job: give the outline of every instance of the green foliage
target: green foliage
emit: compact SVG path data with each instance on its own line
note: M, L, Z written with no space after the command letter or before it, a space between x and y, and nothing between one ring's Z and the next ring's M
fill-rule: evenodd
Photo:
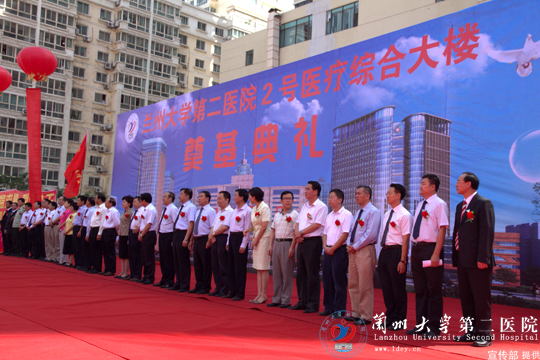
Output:
M500 267L494 271L493 278L494 280L499 281L507 285L510 283L517 283L518 281L518 277L516 273L510 269L504 268L505 267Z
M535 283L540 285L540 268L538 267L530 267L525 270L521 272L521 279L522 283L528 286L532 286L534 282Z
M492 303L520 307L540 310L540 301L527 300L519 297L513 296L506 296L496 295L492 297Z
M25 173L17 177L1 175L0 178L0 190L5 190L14 189L24 191L29 189L28 178L28 173Z

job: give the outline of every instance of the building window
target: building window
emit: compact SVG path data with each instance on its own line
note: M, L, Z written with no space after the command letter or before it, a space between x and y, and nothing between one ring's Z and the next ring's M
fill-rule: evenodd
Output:
M203 51L205 51L205 42L201 40L198 40L197 38L196 43L196 49Z
M49 124L43 124L42 122L41 127L41 138L43 139L57 141L61 141L62 139L62 126L53 125Z
M99 135L91 135L91 144L94 145L103 145L103 136Z
M98 39L102 41L109 42L110 42L110 33L106 32L100 30L98 34Z
M183 25L187 26L188 24L188 22L189 18L185 16L181 16L180 19L181 17L181 25Z
M220 65L216 64L213 64L213 68L212 71L216 73L219 73L220 71Z
M0 166L0 175L16 177L20 176L26 172L25 169L26 168L7 166Z
M246 52L245 65L246 66L252 65L253 63L254 50L251 50Z
M206 23L205 23L198 21L197 25L197 29L202 31L206 31Z
M108 62L109 60L109 54L104 52L98 51L97 56L97 61L104 62Z
M76 27L77 31L78 29L78 34L81 35L85 36L88 35L88 26L80 25L82 24L77 24Z
M82 89L77 88L73 87L72 90L72 95L71 93L72 98L80 100L84 100L84 90Z
M58 182L59 172L57 171L46 170L42 170L42 185L49 186L58 186Z
M108 104L107 103L107 95L105 94L99 93L97 92L95 93L94 102L100 103L104 105Z
M224 37L224 29L216 27L215 30L215 35L222 37Z
M36 29L31 28L26 26L5 20L3 20L3 26L4 36L23 41L36 44L35 43Z
M229 29L228 32L228 36L236 38L239 38L244 36L248 34L247 33L239 30L237 29Z
M27 145L25 144L14 143L10 141L0 141L0 157L10 158L17 159L21 159L25 160L27 152Z
M42 146L42 162L46 162L51 163L60 164L60 157L61 149L55 148L46 147Z
M66 159L66 163L69 164L73 159L75 155L75 153L69 153L68 151Z
M78 142L80 141L80 134L79 132L69 131L68 135L68 139L69 141Z
M87 55L87 49L88 48L76 45L75 44L74 51L74 55L82 57L86 57Z
M204 60L196 59L195 60L195 67L202 69L204 69Z
M133 110L137 108L145 106L145 100L143 99L132 96L125 95L121 95L121 109L128 110Z
M12 118L4 117L0 117L0 133L18 135L27 136L27 123L25 120L21 120Z
M112 12L108 10L102 9L100 9L100 19L108 21L111 21L112 19Z
M178 73L178 82L185 82L185 74L183 73Z
M102 164L102 157L98 156L92 156L94 155L90 156L90 165L93 166L101 166Z
M64 115L64 104L62 103L57 103L52 101L42 100L41 103L41 113L43 116L47 116L52 117L63 119Z
M214 46L214 55L216 55L220 56L221 54L221 46L215 45Z
M281 25L280 30L280 48L299 43L306 41L311 39L312 23L312 17L308 16L303 18Z
M89 4L83 3L85 2L78 1L77 4L77 12L87 15L89 15Z
M88 180L88 186L91 187L100 187L100 178L98 177L89 177Z
M82 111L72 109L70 118L73 120L82 120Z
M108 77L109 76L105 73L96 72L96 77L95 81L98 82L103 83L107 83Z
M219 84L219 82L213 81L212 82L212 86L220 85Z
M84 80L85 76L85 70L87 69L76 67L78 66L74 66L73 69L73 75L74 77L83 78Z
M328 11L327 12L326 35L334 33L354 27L358 26L358 2L351 4Z
M188 44L188 39L186 35L179 35L179 41L180 45L182 45L187 46Z
M104 124L105 120L105 115L99 114L93 114L93 123L96 124L100 124L100 125Z
M194 78L194 85L198 87L203 87L203 78L195 77Z
M187 62L187 58L185 54L178 54L179 62L182 64L186 64Z

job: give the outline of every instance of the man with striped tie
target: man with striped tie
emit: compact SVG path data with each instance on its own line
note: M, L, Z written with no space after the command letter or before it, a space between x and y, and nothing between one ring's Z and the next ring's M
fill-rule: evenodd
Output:
M472 342L475 347L486 347L492 344L490 331L491 327L491 288L493 268L495 264L493 249L495 218L493 205L490 200L477 194L477 190L479 186L479 181L475 174L465 171L458 179L456 183L456 190L458 194L463 195L464 201L458 204L456 208L453 237L452 260L453 266L457 268L460 295L463 317L472 319L473 331L453 339L458 342Z

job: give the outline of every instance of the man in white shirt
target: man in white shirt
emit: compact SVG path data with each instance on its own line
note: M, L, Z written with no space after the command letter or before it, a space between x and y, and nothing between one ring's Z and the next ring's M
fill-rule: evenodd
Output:
M205 294L210 293L212 275L211 252L206 246L211 227L216 216L216 212L209 204L212 195L207 191L202 191L198 196L198 202L200 207L197 211L195 218L195 222L192 235L189 244L189 248L193 250L194 266L196 282L194 289L188 291L188 293Z
M344 200L344 194L342 190L338 189L332 189L329 194L328 202L333 211L327 215L323 236L323 247L324 251L323 260L323 279L324 295L323 300L324 310L318 314L321 316L327 316L336 312L345 312L347 300L347 275L348 257L346 247L346 242L351 228L352 218L352 214L341 205Z
M139 196L133 197L133 202L134 214L130 221L130 229L128 237L128 252L130 271L130 281L140 281L142 274L141 244L142 243L137 240L140 232L140 225L142 220L141 216L144 208L142 206L141 201Z
M95 204L95 198L89 197L86 202L86 209L83 215L83 225L80 230L81 236L84 240L83 245L83 270L86 272L90 272L92 260L91 259L91 255L89 237L90 232L91 228L90 225L92 217L96 209Z
M173 287L175 275L173 249L173 242L174 222L177 216L178 209L174 204L175 194L172 192L166 192L163 196L163 203L164 207L159 221L157 229L159 236L159 243L160 267L162 276L161 281L153 285L163 288L169 288Z
M411 254L411 266L416 296L416 324L415 328L408 330L406 334L422 334L426 337L438 336L440 332L440 322L443 315L443 297L442 293L443 273L443 265L438 263L444 259L443 248L446 231L449 225L449 208L445 201L437 196L440 183L438 176L433 174L427 174L422 177L420 188L420 194L426 199L417 206L414 219L414 224L411 241L412 245ZM431 265L424 267L422 261L429 261Z
M391 184L386 195L387 203L393 208L385 213L381 226L381 250L378 265L378 269L384 301L386 308L386 329L393 331L404 330L407 310L406 276L408 253L409 239L413 220L411 214L402 206L401 202L406 194L406 190L404 186L400 184Z
M226 247L230 223L233 211L232 207L229 205L230 201L230 193L226 191L222 191L218 194L217 201L219 209L211 228L206 247L211 249L212 268L215 286L215 291L208 294L210 296L222 297L229 294L228 263L228 255Z
M229 279L229 295L221 296L224 298L230 298L234 301L240 301L244 299L245 295L245 291L247 274L247 257L248 253L246 250L248 243L248 238L244 236L243 231L251 227L251 208L246 204L249 197L247 189L236 189L234 199L236 206L231 216L231 220L229 228L229 235L226 247L228 251Z
M32 215L30 218L28 226L30 241L31 245L30 250L31 255L30 258L33 259L38 259L40 256L40 251L42 239L42 231L41 226L45 214L45 210L41 208L41 201L36 201L34 204L34 210Z
M291 304L291 298L293 286L294 256L294 248L293 243L295 223L298 217L298 212L292 209L294 198L293 192L288 191L283 191L281 195L282 210L275 214L271 227L269 255L272 259L273 295L272 302L266 306L268 307L288 308Z
M57 218L59 216L57 212L57 202L53 202L49 204L49 212L46 217L44 221L45 225L45 240L46 256L45 260L49 262L55 262L59 254L55 254L55 242L58 242L58 236L57 225L54 224L54 222Z
M27 258L29 255L31 244L30 245L29 230L28 225L33 214L32 208L32 204L28 201L24 206L25 211L21 218L19 229L21 236L21 240L22 256Z
M105 205L106 198L104 194L98 193L95 197L96 208L91 218L90 223L89 241L91 258L91 268L89 273L102 275L105 274L101 271L102 267L102 249L101 240L98 236L99 230L101 226L103 221L105 210L106 210Z
M305 188L305 195L308 202L304 204L300 212L295 228L295 238L292 246L298 244L297 251L297 290L299 299L296 305L289 307L293 310L304 310L304 313L313 313L319 311L320 301L320 281L319 277L320 259L320 255L322 252L322 237L328 213L328 208L319 198L321 190L321 185L316 181L309 181Z
M378 240L381 221L381 216L380 211L371 203L372 189L368 186L362 185L357 187L355 194L356 201L361 207L355 215L348 241L347 251L349 252L349 275L348 284L352 311L360 318L352 317L346 317L345 320L358 322L367 325L371 324L373 313L374 293L373 276L377 260L375 245Z
M158 222L158 217L156 208L152 203L152 197L150 193L144 193L140 195L141 203L144 208L141 215L141 230L138 237L138 241L141 242L141 249L143 268L143 278L136 282L146 285L153 284L155 279L155 259L154 250L156 243L156 233Z
M173 245L174 263L176 278L176 282L170 290L176 290L179 292L186 292L190 290L191 268L189 242L192 233L195 220L196 207L191 201L193 193L192 189L186 188L181 188L179 195L179 199L181 204L176 217L174 225Z
M83 270L83 264L84 250L83 245L84 247L85 238L82 234L81 229L83 226L84 215L86 211L86 205L87 197L83 195L79 195L77 198L77 202L78 208L75 217L73 221L73 232L72 239L74 259L75 265L75 269Z
M120 223L120 215L116 207L116 201L113 197L106 200L105 205L106 209L104 213L104 217L101 225L99 229L97 239L101 241L104 261L104 276L114 276L116 271L116 258L115 245Z

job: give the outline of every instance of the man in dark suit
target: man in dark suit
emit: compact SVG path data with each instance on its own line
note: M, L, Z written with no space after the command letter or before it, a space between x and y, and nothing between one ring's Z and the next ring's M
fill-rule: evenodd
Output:
M454 224L452 258L452 265L457 267L460 295L463 317L472 319L472 330L459 337L453 339L458 342L473 342L473 346L480 347L486 347L492 345L491 328L491 288L493 268L495 261L493 251L495 217L493 205L490 200L477 194L477 190L479 186L479 180L473 173L465 172L458 179L456 183L457 194L463 195L464 200L457 205Z

